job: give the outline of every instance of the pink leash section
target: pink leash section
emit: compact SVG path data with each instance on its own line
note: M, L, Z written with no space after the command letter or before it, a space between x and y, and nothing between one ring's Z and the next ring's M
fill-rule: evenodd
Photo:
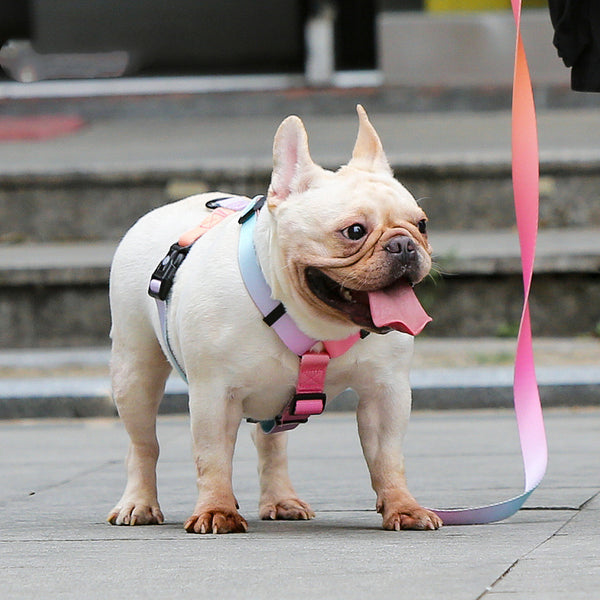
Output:
M529 298L533 272L538 225L539 181L539 160L535 108L529 71L521 33L521 0L511 0L516 27L516 46L513 88L512 131L512 170L516 218L521 251L524 291L524 301L517 343L513 385L515 410L524 465L525 485L523 493L511 499L491 505L474 508L442 510L433 509L447 525L481 524L502 520L516 513L543 479L547 464L547 442L535 371L529 309Z

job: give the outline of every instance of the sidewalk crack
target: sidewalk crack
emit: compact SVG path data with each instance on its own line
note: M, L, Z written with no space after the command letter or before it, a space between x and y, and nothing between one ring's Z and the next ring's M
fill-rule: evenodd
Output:
M71 483L79 479L103 470L122 461L116 460L108 460L108 461L80 471L67 478L40 486L33 490L16 494L0 501L0 507L4 507L10 503L17 501L49 491Z
M484 590L475 600L481 600L487 596L489 592L492 592L496 585L500 582L524 559L525 559L547 543L555 537L559 535L562 530L574 519L579 515L582 510L600 494L600 492L597 492L580 505L579 508L571 509L573 512L566 521L561 524L553 533L519 557L498 577L488 586Z

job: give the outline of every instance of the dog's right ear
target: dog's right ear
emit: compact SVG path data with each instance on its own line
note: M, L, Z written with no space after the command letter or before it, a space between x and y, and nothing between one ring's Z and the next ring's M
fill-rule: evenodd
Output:
M280 125L275 135L273 147L273 171L268 196L268 205L274 208L293 193L301 193L310 187L311 182L315 174L320 171L320 167L313 162L309 152L307 134L301 119L296 116L289 116Z
M359 129L357 139L354 148L352 158L348 165L364 170L373 172L382 171L391 174L393 174L388 162L380 139L375 129L369 120L366 111L359 103L356 107L359 119Z

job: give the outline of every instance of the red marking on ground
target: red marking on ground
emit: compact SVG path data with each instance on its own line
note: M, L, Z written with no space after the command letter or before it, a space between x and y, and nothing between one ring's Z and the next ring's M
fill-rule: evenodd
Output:
M17 117L0 117L0 141L31 140L39 140L48 139L69 134L81 128L86 123L81 117L73 115L41 115L37 116Z

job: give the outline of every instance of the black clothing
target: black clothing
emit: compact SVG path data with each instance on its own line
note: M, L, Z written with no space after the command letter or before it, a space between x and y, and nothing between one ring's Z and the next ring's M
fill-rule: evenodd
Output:
M571 89L578 91L600 92L600 0L549 0L550 14L555 33L553 42L557 49L560 56L567 67L571 67Z

